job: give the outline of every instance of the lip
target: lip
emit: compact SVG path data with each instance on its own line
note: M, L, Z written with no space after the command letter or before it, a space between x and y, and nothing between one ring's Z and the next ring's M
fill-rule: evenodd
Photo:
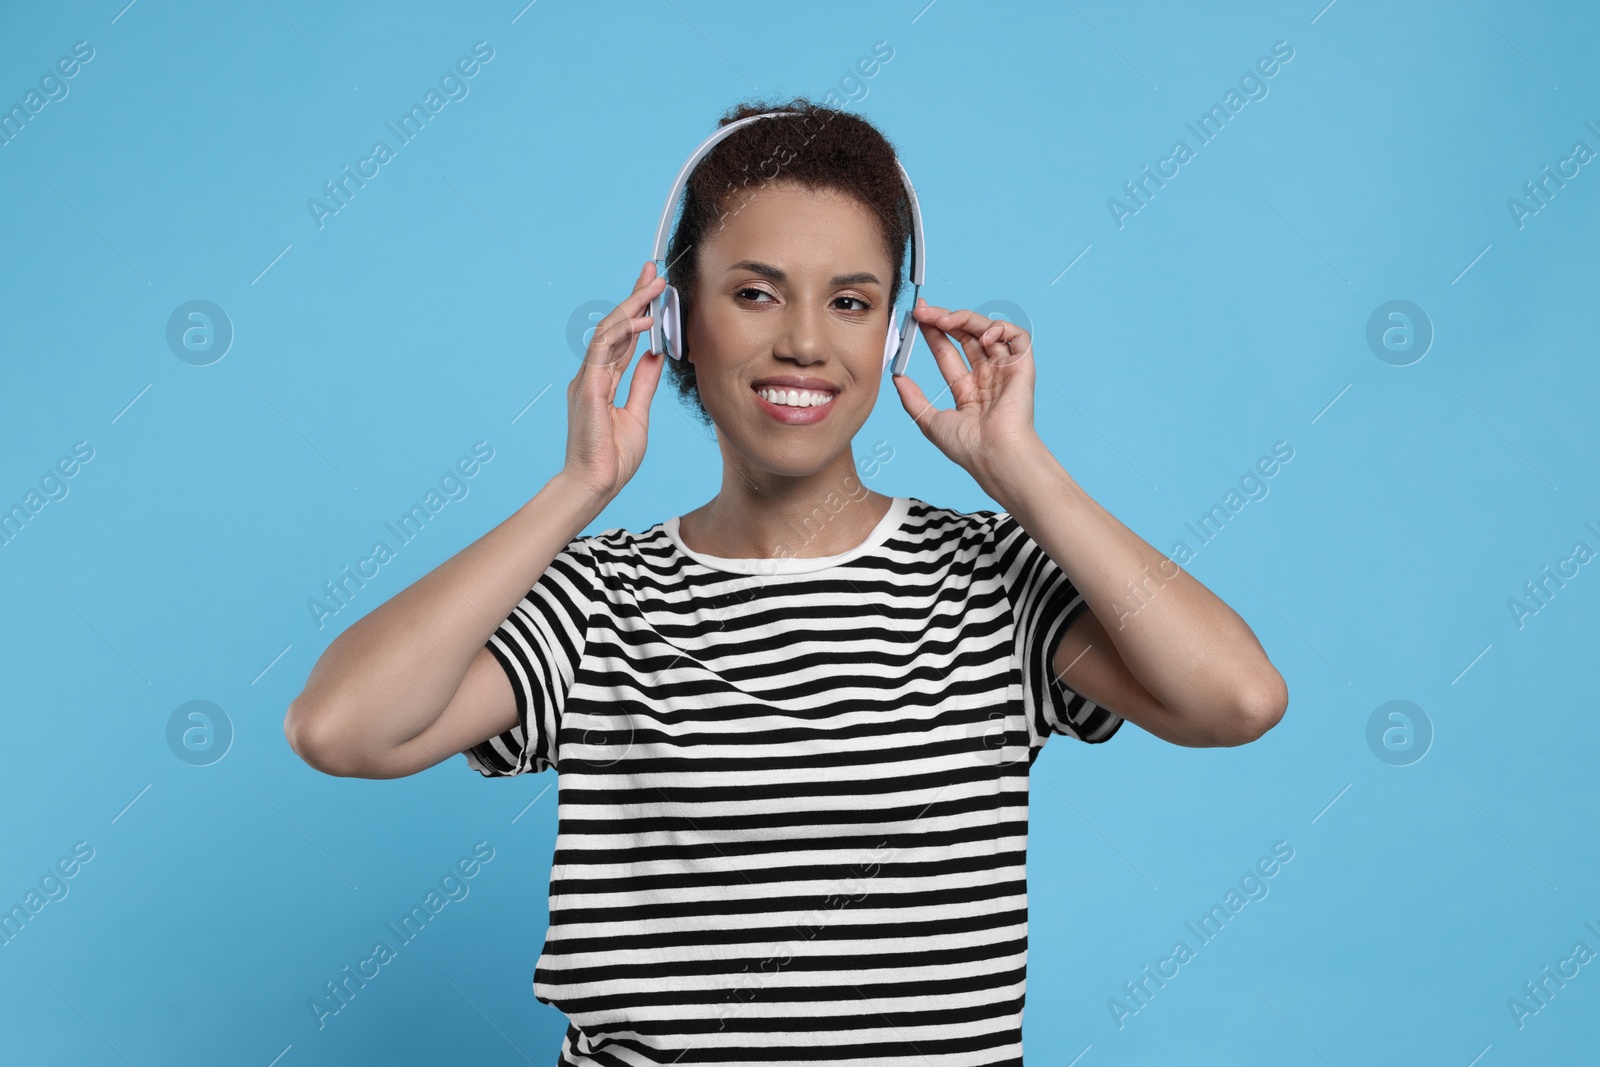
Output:
M768 386L819 391L835 394L840 392L839 387L828 381L818 378L788 375L781 375L757 379L751 383L752 388Z
M820 379L791 376L779 376L761 379L751 383L751 395L763 411L777 422L794 425L807 425L816 423L827 417L838 402L839 389L831 384ZM824 405L801 408L773 404L760 396L756 389L765 386L800 389L804 388L833 394L835 398Z

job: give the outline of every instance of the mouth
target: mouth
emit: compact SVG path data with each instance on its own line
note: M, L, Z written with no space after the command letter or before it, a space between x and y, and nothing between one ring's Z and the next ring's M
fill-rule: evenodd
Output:
M833 407L839 390L831 384L817 380L795 379L765 379L751 384L752 393L761 409L771 418L785 424L812 424L824 419Z

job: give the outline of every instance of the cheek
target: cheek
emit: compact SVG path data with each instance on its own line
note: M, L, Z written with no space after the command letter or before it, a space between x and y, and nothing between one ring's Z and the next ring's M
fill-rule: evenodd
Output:
M702 405L712 414L721 414L728 406L725 396L732 371L733 360L726 346L726 333L719 324L697 316L688 330L689 350L689 361L693 367L697 390Z
M751 322L748 317L728 314L712 308L702 313L696 312L691 319L689 339L697 376L703 389L718 390L729 381L732 370L751 356L766 350L762 346L770 343L762 334L762 324Z
M738 359L769 350L772 343L770 335L777 317L744 312L734 307L725 304L708 310L706 318L708 326L716 340L717 349L729 358Z
M871 331L862 344L862 366L870 373L876 373L883 368L883 360L888 327Z
M776 318L737 313L739 309L712 304L693 307L688 319L689 341L701 395L731 393L736 385L736 368L753 359L758 361L773 348ZM855 328L843 331L835 339L835 353L845 372L858 386L870 386L886 374L883 363L883 352L889 321L883 320L868 328Z
M868 383L877 380L881 374L887 374L883 359L886 336L882 329L876 328L867 331L863 331L864 335L853 342L850 365L853 376L857 382Z

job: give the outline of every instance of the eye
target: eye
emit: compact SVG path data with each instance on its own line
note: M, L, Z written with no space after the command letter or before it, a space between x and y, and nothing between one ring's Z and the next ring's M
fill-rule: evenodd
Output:
M853 310L866 311L871 310L872 305L861 298L852 296L842 296L836 299L842 300L851 301L861 305L860 309L850 309Z
M745 296L745 294L754 294L768 296L772 295L765 290L755 287L744 287L735 291L735 295L743 299L750 299L754 302L760 302Z

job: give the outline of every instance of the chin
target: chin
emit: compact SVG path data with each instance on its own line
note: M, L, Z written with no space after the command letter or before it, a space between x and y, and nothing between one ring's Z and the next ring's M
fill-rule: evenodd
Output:
M775 476L787 478L803 478L815 475L827 468L835 453L825 453L809 449L802 455L783 450L779 444L770 440L760 442L753 448L735 447L738 453L750 467Z
M816 474L825 469L837 456L839 451L848 448L848 439L834 446L831 438L826 442L816 439L802 443L798 436L789 436L786 441L780 426L776 433L759 426L743 425L730 432L726 423L713 419L718 441L751 468L777 476L789 478L802 478Z

